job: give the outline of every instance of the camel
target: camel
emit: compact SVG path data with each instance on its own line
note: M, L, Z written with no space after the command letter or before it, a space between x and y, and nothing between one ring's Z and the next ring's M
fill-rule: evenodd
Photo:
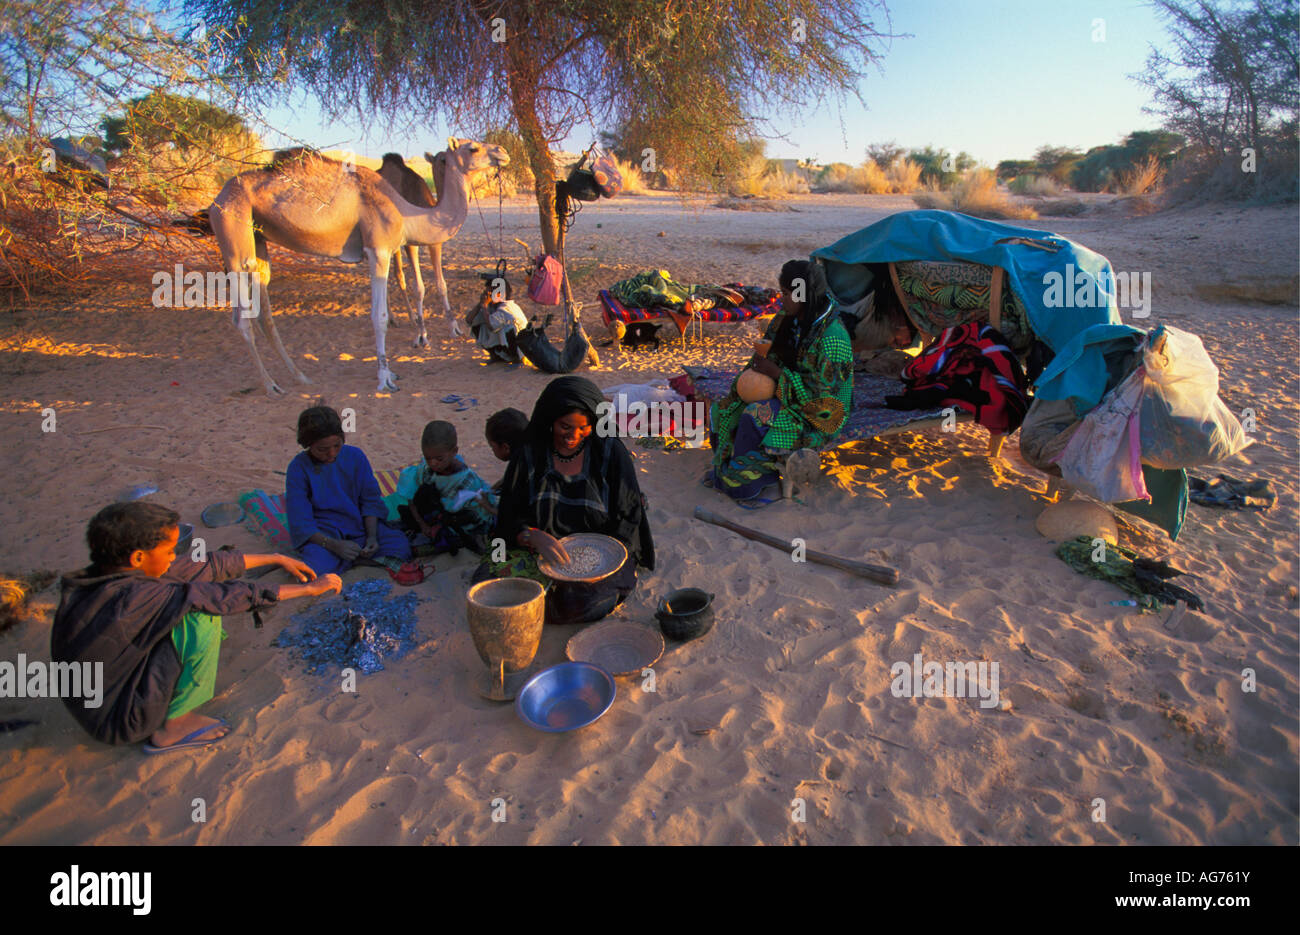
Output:
M430 208L437 207L438 202L423 179L406 165L402 156L396 153L388 153L383 156L378 174L387 182L407 201L415 205ZM419 245L407 243L405 250L414 272L417 318L423 321L423 305L425 288L419 263ZM445 296L445 282L442 278L441 244L429 244L428 248L431 262L439 280L443 284L439 292ZM393 254L399 288L407 302L408 313L410 307L402 259L402 250ZM443 186L443 174L445 170L446 155L440 152L432 166L439 199Z
M228 272L256 277L256 296L241 288L234 304L233 322L247 343L269 396L284 394L260 361L251 320L258 320L264 337L271 342L298 383L311 383L289 357L274 325L267 288L270 278L267 242L275 242L296 252L367 264L371 285L371 315L378 360L378 392L394 391L398 388L386 354L387 282L391 258L404 244L442 244L457 234L467 215L471 172L509 164L509 156L501 146L450 138L445 171L445 193L435 208L411 204L377 173L363 167L346 165L311 152L299 152L273 162L269 167L240 174L227 182L209 208L209 220ZM461 332L459 322L452 317L440 266L435 267L436 281L453 338ZM415 346L429 344L421 313Z

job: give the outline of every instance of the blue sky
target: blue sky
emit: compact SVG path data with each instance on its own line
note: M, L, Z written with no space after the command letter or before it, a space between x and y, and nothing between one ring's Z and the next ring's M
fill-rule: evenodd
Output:
M799 114L772 115L772 127L784 137L768 141L767 155L860 163L869 143L893 140L907 147L931 145L954 152L965 150L989 166L1003 159L1030 158L1042 144L1087 148L1117 141L1133 130L1158 128L1158 119L1141 111L1151 101L1147 90L1127 76L1142 71L1150 44L1166 45L1168 36L1150 7L1136 0L896 0L889 4L893 33L911 36L894 40L862 85L866 108L854 98ZM375 157L391 149L410 155L441 148L450 129L437 123L408 137L375 130L366 135L345 123L326 122L311 101L265 113L266 123L282 128L301 141L324 148L344 148ZM581 127L568 148L581 150L591 139L592 129ZM270 145L288 142L268 135Z

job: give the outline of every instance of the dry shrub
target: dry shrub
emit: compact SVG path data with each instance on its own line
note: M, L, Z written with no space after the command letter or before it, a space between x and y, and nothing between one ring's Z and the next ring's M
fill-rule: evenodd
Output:
M1164 178L1164 171L1156 156L1152 155L1142 162L1135 164L1132 169L1119 174L1117 194L1136 196L1158 192Z
M986 169L978 169L970 172L947 192L928 191L914 195L914 202L920 207L955 211L972 216L991 219L1032 219L1038 216L1032 208L1016 204L998 188L995 173Z
M634 162L626 161L616 156L614 156L615 165L622 177L622 194L644 194L649 189L638 165Z
M30 596L45 589L58 577L54 572L39 571L17 577L0 577L0 633L27 617L30 610L28 603Z
M766 198L751 196L727 196L712 204L715 207L733 210L767 212L794 212L795 208Z
M1087 212L1087 205L1079 198L1060 198L1058 199L1049 199L1038 202L1035 207L1039 214L1043 216L1077 216Z
M903 194L910 194L919 190L921 186L920 180L922 171L922 166L908 159L901 159L892 163L885 173L892 193Z
M803 174L784 172L778 160L771 160L761 155L752 155L743 161L735 175L726 182L727 194L736 197L779 197L790 194L806 194L811 190Z
M1194 287L1195 294L1206 301L1290 306L1294 307L1300 304L1300 276L1293 276L1287 279L1258 280L1238 282L1199 284Z
M1062 188L1050 175L1040 175L1026 174L1015 177L1009 184L1009 190L1014 194L1035 197L1057 196L1061 194Z
M111 192L96 184L90 174L63 167L51 172L41 171L39 159L12 155L0 159L0 294L26 301L36 294L57 292L83 280L93 271L97 260L135 250L155 238L146 224L168 222L166 217L118 192Z
M818 187L825 191L835 193L853 193L884 194L890 192L890 184L884 171L872 161L858 167L851 167L843 163L834 163L824 169L818 180Z

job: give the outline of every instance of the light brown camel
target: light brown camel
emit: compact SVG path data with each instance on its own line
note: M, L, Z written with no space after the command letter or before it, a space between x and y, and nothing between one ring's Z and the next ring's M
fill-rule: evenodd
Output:
M407 201L414 205L431 208L436 207L438 202L421 176L406 165L402 156L396 153L388 153L383 156L378 174L387 182ZM416 318L423 321L423 306L425 288L419 261L419 244L407 244L404 248L413 270L415 289ZM407 304L408 313L410 308L401 249L394 254L394 264L399 288ZM438 154L437 160L432 167L439 196L443 188L443 175L445 171L446 151ZM440 279L442 275L441 244L429 244L430 262ZM419 334L415 344L419 347ZM441 291L445 296L445 286Z
M257 351L251 320L259 321L264 337L272 342L292 374L300 383L311 383L290 358L275 329L267 289L270 277L267 242L274 242L300 253L330 257L353 263L366 261L371 283L371 314L378 360L378 392L398 389L386 355L387 281L391 257L405 244L443 244L458 232L467 215L471 172L508 164L509 156L501 146L451 138L446 166L445 193L437 207L411 205L373 170L338 162L313 153L302 153L230 179L210 207L209 218L228 272L256 274L257 296L239 295L233 315L234 323L245 339L269 395L284 393L268 373ZM436 280L453 337L462 331L452 315L440 268ZM428 344L422 317L418 324L417 344Z

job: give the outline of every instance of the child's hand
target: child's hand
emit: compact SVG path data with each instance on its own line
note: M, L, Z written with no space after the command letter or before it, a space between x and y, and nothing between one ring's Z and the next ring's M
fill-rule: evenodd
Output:
M351 561L356 559L361 553L361 547L349 540L337 539L331 539L328 546L329 550L338 557L346 561Z
M286 555L278 555L278 563L281 568L299 581L313 581L317 576L313 569L303 561Z
M336 574L331 573L319 577L308 587L313 595L318 595L332 592L338 594L341 590L342 585L341 578Z

